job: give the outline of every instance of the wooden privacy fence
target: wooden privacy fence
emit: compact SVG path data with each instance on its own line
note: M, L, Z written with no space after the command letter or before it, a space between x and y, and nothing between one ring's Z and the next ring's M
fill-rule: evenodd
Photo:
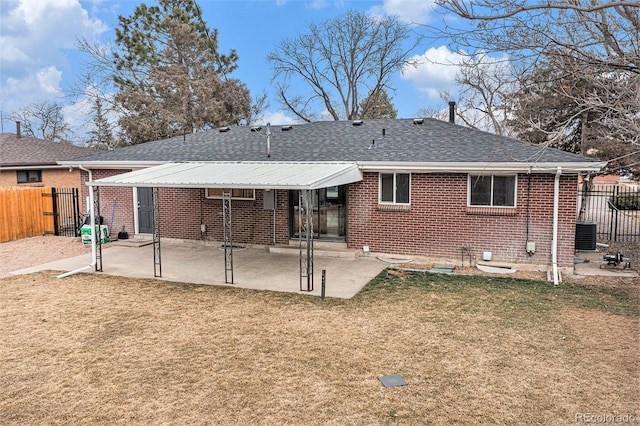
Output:
M4 242L49 233L54 233L54 218L52 214L53 209L52 188L48 187L6 187L0 189L0 242Z

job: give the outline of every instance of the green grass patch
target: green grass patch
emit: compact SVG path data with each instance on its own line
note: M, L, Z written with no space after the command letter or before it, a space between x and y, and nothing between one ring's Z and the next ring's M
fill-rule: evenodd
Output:
M434 274L427 272L404 272L392 275L386 269L365 286L357 297L365 299L373 297L384 297L392 300L415 297L412 291L431 293L452 298L464 298L465 303L493 303L496 310L508 311L513 310L532 315L568 307L591 309L596 309L613 314L636 316L640 315L640 307L638 301L623 289L610 287L598 287L573 283L563 283L556 287L551 282L505 277L491 277L476 275ZM468 299L469 292L473 294L473 299Z

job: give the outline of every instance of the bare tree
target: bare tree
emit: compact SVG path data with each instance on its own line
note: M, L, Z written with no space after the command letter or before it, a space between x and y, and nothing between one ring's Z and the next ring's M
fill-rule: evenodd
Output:
M350 11L339 17L308 26L308 33L281 42L267 58L272 65L273 75L281 102L285 107L302 120L309 122L315 118L318 110L326 110L334 120L357 118L360 114L361 101L370 94L389 89L390 78L409 62L409 53L418 43L418 38L407 48L405 43L413 37L410 28L393 17L377 19L360 12ZM303 82L310 91L301 94L292 93L291 84L293 80Z
M511 133L507 125L507 121L512 94L518 89L517 77L510 61L505 57L491 57L484 52L480 52L476 55L466 57L458 66L459 70L456 76L456 81L461 88L456 97L446 91L440 93L440 98L446 102L456 99L456 116L459 123L469 127L494 133L500 135L510 135Z
M469 28L454 28L449 26L444 30L455 42L455 50L473 55L479 52L507 54L518 86L509 97L501 97L512 102L502 107L511 119L509 123L521 136L531 141L609 159L638 150L640 107L638 96L640 89L640 4L636 1L605 1L577 0L556 2L517 0L500 1L494 0L440 0L439 4L446 10L468 20ZM466 80L465 85L470 90L479 90Z
M62 105L51 102L37 102L29 105L18 111L11 114L12 121L20 121L22 130L24 134L32 137L58 142L65 141L70 131L68 123L66 122L62 112Z
M540 55L548 55L553 52L590 65L601 65L611 69L640 73L639 35L640 31L640 4L636 1L613 0L598 2L587 0L558 1L554 2L521 0L438 0L438 4L445 10L468 20L471 24L471 29L448 26L443 31L454 39L458 50L470 52L485 51L490 52L506 52L525 67L530 67Z

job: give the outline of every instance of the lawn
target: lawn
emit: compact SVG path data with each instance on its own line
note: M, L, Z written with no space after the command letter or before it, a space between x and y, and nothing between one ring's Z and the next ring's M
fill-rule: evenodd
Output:
M474 276L467 277L384 271L351 300L325 299L310 296L82 274L59 280L50 272L0 279L0 424L230 424L354 425L480 423L571 424L598 416L613 416L640 421L640 388L639 305L637 284L622 288L563 283L559 288L544 282ZM407 386L384 388L378 377L398 373L407 381Z

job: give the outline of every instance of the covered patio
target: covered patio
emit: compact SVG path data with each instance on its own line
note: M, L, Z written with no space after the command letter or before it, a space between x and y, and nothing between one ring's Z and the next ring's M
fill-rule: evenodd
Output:
M159 188L187 188L204 189L213 188L222 190L223 236L222 246L224 255L223 261L217 264L224 267L224 284L235 284L236 262L234 251L247 249L241 245L236 247L233 238L233 214L232 191L236 189L263 190L272 196L270 202L265 195L264 210L273 210L274 228L276 219L275 190L296 190L300 193L298 221L298 236L299 261L296 267L300 291L313 292L315 277L314 252L313 191L317 189L348 184L362 180L362 173L355 162L200 162L166 163L94 181L89 170L90 223L94 223L99 211L99 187L110 187L153 188L153 259L150 263L153 267L153 277L160 278L170 276L177 272L168 272L166 262L163 273L163 259L161 239L161 216ZM92 255L91 264L60 274L59 279L89 269L103 272L105 267L101 244L95 239L95 231L91 237ZM200 269L200 273L212 274L207 279L212 279L217 272L206 272Z

